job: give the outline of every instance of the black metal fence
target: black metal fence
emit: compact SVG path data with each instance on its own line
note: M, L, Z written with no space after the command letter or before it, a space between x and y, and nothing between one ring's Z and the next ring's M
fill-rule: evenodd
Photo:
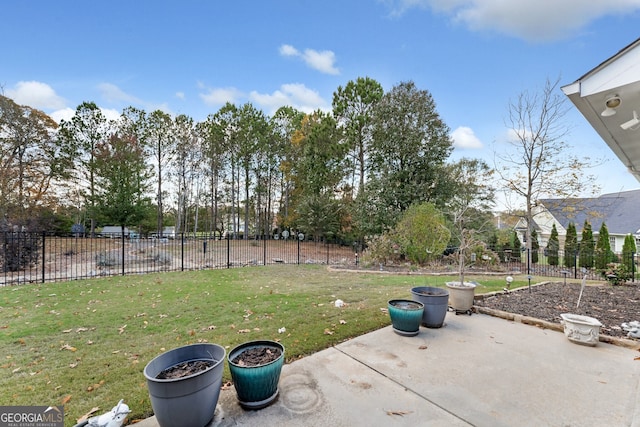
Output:
M243 266L278 264L306 264L357 265L356 246L335 243L306 241L295 239L266 239L252 240L216 239L208 237L179 234L172 238L130 238L124 234L93 238L78 236L57 236L44 233L6 232L0 234L0 285L38 282L74 280L102 276L151 273L158 272L229 268Z
M361 245L291 239L264 238L253 240L215 239L210 237L180 234L172 238L130 238L122 234L109 237L93 238L79 236L57 236L43 233L5 232L0 234L0 286L12 284L74 280L105 276L208 269L215 269L276 264L312 264L339 265L354 268L364 268ZM497 251L493 257L472 258L468 264L468 272L502 272L512 274L528 274L534 276L581 278L586 275L590 278L603 278L603 271L592 267L581 268L578 253L566 258L561 250L557 256L549 256L543 249L531 257L533 262L529 263L526 251ZM434 268L444 268L453 273L457 267L455 255L444 256L434 264ZM618 262L626 266L631 280L635 278L636 263L635 254L628 254L626 260L619 256ZM609 274L619 274L618 269Z

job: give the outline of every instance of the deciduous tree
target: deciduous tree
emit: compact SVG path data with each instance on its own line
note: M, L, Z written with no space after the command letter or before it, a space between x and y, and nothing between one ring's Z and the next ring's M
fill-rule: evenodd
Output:
M539 199L544 197L563 198L575 197L589 187L597 192L597 186L593 185L594 177L585 175L591 161L586 157L581 158L571 154L565 139L570 131L565 118L568 109L565 98L558 90L559 79L554 82L548 80L540 92L524 91L509 103L506 124L511 134L507 147L496 154L496 169L506 189L523 200L526 211L527 227L525 231L528 253L531 253L531 233L533 225L533 208Z

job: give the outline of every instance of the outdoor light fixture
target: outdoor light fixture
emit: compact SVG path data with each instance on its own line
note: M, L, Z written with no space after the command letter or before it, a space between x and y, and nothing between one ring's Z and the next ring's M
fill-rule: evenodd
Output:
M601 115L605 117L609 117L614 115L616 114L616 110L615 110L621 103L621 98L617 95L616 95L609 97L605 102L606 108L602 111Z
M630 120L621 124L620 127L624 130L637 130L640 124L640 119L639 119L636 111L634 109L633 114L633 118Z

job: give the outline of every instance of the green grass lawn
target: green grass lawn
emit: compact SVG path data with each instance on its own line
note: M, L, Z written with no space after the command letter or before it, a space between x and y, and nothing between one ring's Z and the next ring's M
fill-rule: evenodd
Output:
M192 343L205 341L220 344L229 351L233 346L249 340L264 339L280 341L285 347L288 362L354 337L390 324L386 310L387 300L395 298L411 298L410 289L416 286L440 286L456 277L357 273L329 270L322 266L272 266L218 270L126 276L58 283L35 284L0 288L0 344L2 351L0 386L0 401L4 405L65 405L66 425L73 426L78 418L95 407L100 407L99 413L109 410L122 398L132 408L129 421L150 416L152 412L143 372L146 363L165 350ZM476 294L503 288L505 282L502 276L469 276L465 279L480 282ZM512 288L528 284L525 276L515 276ZM341 309L334 306L337 298L347 303ZM224 382L231 379L225 363Z

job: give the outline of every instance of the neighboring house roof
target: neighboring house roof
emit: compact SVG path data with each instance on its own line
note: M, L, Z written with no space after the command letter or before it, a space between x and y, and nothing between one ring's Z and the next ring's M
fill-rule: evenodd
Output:
M539 201L565 229L571 221L580 233L586 220L590 223L593 231L597 233L604 221L610 234L616 234L625 235L629 233L636 234L640 231L640 218L637 214L640 210L640 190L634 190L616 193L606 194L596 198L550 199L543 199Z
M122 232L122 227L120 226L104 226L102 229L101 234L121 234ZM129 233L129 230L126 226L124 229L124 233L127 234Z

